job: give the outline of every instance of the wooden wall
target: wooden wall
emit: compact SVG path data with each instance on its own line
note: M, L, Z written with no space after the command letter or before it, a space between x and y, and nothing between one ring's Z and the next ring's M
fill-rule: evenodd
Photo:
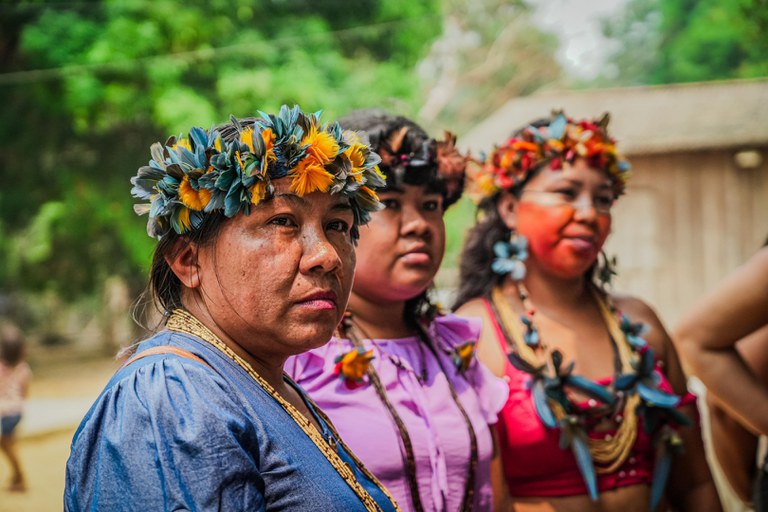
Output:
M618 256L618 276L614 289L640 296L653 306L670 330L690 305L730 271L748 259L762 244L768 236L768 162L764 161L759 167L751 169L738 168L733 161L733 151L698 151L632 157L633 175L627 193L615 206L614 229L606 248L607 253ZM768 151L762 147L762 157L768 160Z

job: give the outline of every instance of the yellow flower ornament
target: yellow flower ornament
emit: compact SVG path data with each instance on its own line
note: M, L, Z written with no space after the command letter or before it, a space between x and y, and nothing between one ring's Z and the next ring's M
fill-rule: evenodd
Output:
M338 375L345 382L348 387L353 388L357 387L362 384L363 378L367 372L371 362L374 359L373 350L365 350L365 347L360 346L338 356L335 361L334 375Z

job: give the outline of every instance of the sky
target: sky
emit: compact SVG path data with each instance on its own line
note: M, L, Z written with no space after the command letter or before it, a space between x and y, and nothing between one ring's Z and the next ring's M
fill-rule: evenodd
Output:
M543 30L558 35L561 42L557 57L568 73L580 78L590 79L596 76L610 51L610 46L602 35L600 22L601 18L615 16L622 11L628 0L533 0L529 3L535 8L533 20Z

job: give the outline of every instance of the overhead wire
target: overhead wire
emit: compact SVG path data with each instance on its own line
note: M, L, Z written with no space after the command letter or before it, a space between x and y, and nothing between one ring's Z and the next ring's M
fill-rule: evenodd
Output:
M339 37L364 32L379 31L390 28L432 20L443 17L439 13L433 14L356 26L340 29L314 33L284 36L271 39L231 45L214 48L201 48L192 50L124 59L114 60L107 62L73 64L51 68L15 71L6 73L0 73L0 85L15 85L54 79L69 75L88 71L95 72L123 69L127 66L136 67L158 61L169 59L177 61L189 62L199 60L208 60L221 55L252 51L265 45L277 45L308 41L320 37L332 36Z

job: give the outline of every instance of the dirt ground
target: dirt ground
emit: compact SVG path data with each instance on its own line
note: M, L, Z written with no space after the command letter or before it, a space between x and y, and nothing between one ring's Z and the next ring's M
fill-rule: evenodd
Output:
M6 460L0 455L0 512L36 512L61 511L63 507L63 498L65 466L69 453L70 443L77 425L61 426L27 436L20 432L18 443L19 456L26 476L28 489L25 493L10 493L6 489L10 471ZM119 364L113 359L98 359L85 362L69 363L62 366L44 365L38 368L33 366L34 377L30 387L29 400L90 397L94 400Z
M75 429L72 429L30 439L22 439L19 444L20 457L26 474L28 488L25 493L10 493L4 489L10 472L6 463L0 467L0 477L3 482L3 488L0 492L0 512L21 512L58 511L63 509L64 471L65 464L69 453L69 445Z

